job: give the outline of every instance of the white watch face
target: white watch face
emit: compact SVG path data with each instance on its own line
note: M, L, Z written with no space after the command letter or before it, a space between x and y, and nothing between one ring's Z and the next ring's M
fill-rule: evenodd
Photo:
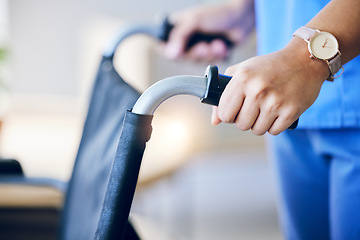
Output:
M331 34L327 32L319 32L314 35L310 40L308 47L310 52L314 57L325 60L333 57L337 54L338 50L338 43L335 37Z

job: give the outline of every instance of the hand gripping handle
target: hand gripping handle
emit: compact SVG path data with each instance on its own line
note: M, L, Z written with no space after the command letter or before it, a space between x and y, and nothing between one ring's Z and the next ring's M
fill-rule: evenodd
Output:
M201 100L202 103L210 104L211 105L218 106L220 98L227 84L228 84L232 77L231 76L223 75L219 74L217 66L209 66L206 71L205 75L208 79L207 84L207 89L205 95ZM297 127L299 119L298 119L287 129L294 129Z
M217 39L223 41L226 45L227 47L231 48L234 44L232 41L223 34L209 34L207 33L195 32L189 39L185 48L186 51L196 44L200 42L205 42L209 43L214 40ZM170 34L175 25L169 22L168 18L165 18L162 24L162 32L159 37L159 39L165 42L167 42L169 39Z

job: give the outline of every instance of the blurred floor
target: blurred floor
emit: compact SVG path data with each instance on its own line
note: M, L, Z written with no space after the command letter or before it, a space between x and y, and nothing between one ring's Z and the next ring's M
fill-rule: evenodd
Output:
M266 155L263 150L247 150L241 151L207 153L193 157L186 166L174 174L155 183L143 189L138 189L133 205L132 214L135 225L144 239L192 239L196 240L241 239L251 240L262 239L274 240L282 239L277 219L271 174L266 159Z

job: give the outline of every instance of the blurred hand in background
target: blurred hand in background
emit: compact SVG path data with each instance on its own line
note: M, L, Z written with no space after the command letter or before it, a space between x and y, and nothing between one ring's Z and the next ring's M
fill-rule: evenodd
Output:
M165 47L165 55L171 59L185 58L208 63L219 60L224 60L229 54L229 50L226 44L221 39L216 39L210 42L200 42L187 50L186 45L189 39L194 33L199 32L205 34L222 34L235 44L243 42L255 27L254 5L252 0L235 0L224 4L212 5L203 5L177 12L170 16L170 20L175 26L170 35L169 40Z

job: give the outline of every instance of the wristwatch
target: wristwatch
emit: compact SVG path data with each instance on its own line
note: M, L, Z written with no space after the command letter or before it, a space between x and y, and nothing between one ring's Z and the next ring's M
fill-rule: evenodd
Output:
M310 53L310 57L313 58L322 60L326 62L330 70L330 75L326 80L332 81L343 73L343 69L341 61L341 54L339 50L339 47L337 39L331 33L318 30L319 29L313 29L308 27L302 26L294 32L293 36L300 37L308 43L308 49ZM334 75L342 69L341 73L336 76Z

